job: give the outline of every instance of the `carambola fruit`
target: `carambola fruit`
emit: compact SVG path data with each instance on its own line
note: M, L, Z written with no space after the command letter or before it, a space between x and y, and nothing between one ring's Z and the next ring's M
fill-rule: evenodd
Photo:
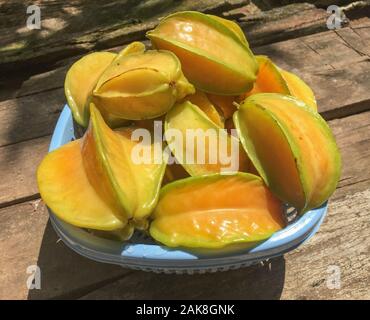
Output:
M89 128L84 137L84 143L82 151L86 160L90 162L89 172L93 172L93 176L97 174L101 168L102 173L97 176L97 183L101 185L106 181L106 184L111 186L115 195L127 216L136 220L141 220L149 215L155 204L166 165L163 159L158 159L158 164L154 162L155 152L154 144L141 144L141 148L146 148L151 158L147 163L139 163L138 159L134 159L133 149L137 146L139 142L132 139L132 134L136 128L131 127L123 128L113 131L106 125L98 110L91 104L91 116ZM93 153L90 149L95 149Z
M241 96L242 99L257 93L279 93L293 96L301 100L314 110L317 111L317 104L312 90L305 82L296 75L282 69L277 66L266 56L256 56L259 65L259 69L256 81L252 90Z
M231 20L225 19L215 15L212 15L208 14L207 16L210 18L218 21L224 25L230 30L235 33L238 38L244 43L248 46L250 46L249 45L246 38L244 33L238 24Z
M286 225L283 214L283 206L280 200L274 196L264 184L261 178L247 173L238 173L233 175L222 175L218 174L199 177L192 177L171 183L162 188L158 203L152 215L152 220L149 231L152 237L159 242L170 247L213 248L221 248L231 244L244 243L253 243L265 240Z
M329 127L319 114L299 100L290 96L286 96L279 94L255 94L244 101L234 116L234 121L244 148L255 167L267 185L279 198L295 207L301 212L317 207L326 201L335 189L340 176L341 160L339 152L333 136Z
M226 120L232 118L233 114L237 109L235 102L237 102L238 98L237 96L226 96L211 94L207 94L208 99L211 101L214 106L220 110L221 110L223 116Z
M73 117L76 122L83 127L87 128L89 119L89 109L91 94L99 78L109 65L111 65L115 60L132 53L144 52L145 48L144 44L140 42L132 42L117 54L109 52L94 52L83 57L74 63L67 72L64 85L65 94L69 106L72 112ZM101 110L106 121L112 126L118 126L122 124L122 120L118 119L114 116Z
M314 110L317 111L317 103L313 92L311 88L299 77L295 74L282 69L280 69L281 74L284 79L285 80L288 87L291 95L301 100Z
M37 175L38 184L41 196L53 212L61 219L76 226L91 229L111 231L122 229L121 235L129 234L132 226L141 226L146 224L145 220L156 204L161 183L166 165L163 161L158 164L152 162L148 164L134 163L132 156L132 149L140 143L131 139L133 128L123 128L118 131L113 131L108 127L97 109L91 104L91 117L89 127L83 138L69 143L50 153L46 156L38 168ZM143 147L150 148L151 153L154 149L153 144L149 144Z
M224 119L213 104L205 93L201 91L197 90L195 93L186 97L185 100L189 101L193 104L197 105L208 117L211 120L218 126L222 128L224 127Z
M94 52L83 57L74 63L68 71L65 80L64 89L68 104L72 112L73 117L76 122L83 127L87 127L89 118L87 100L99 77L108 66L113 61L116 56L116 54L108 52Z
M200 108L188 101L177 104L167 113L165 121L165 137L169 148L178 161L191 176L195 176L214 173L226 172L247 171L250 169L251 163L245 153L238 140L235 136L229 135L226 130L219 127L212 121L207 116ZM181 138L176 135L181 133Z
M49 208L60 218L66 222L79 227L103 230L115 230L123 228L128 223L116 202L112 201L110 197L102 197L92 185L84 168L81 150L81 140L76 140L65 145L47 155L39 166L37 173L37 180L40 193L42 198Z
M210 93L226 95L238 95L251 89L256 78L258 69L258 65L244 37L241 36L239 29L229 23L214 17L214 16L192 11L186 11L173 14L163 19L155 29L148 32L147 35L155 48L169 50L175 53L181 62L183 72L189 81L195 85L198 89Z
M259 69L256 81L252 90L246 94L248 96L257 93L274 93L291 94L288 87L278 68L268 57L264 56L256 56L256 61L257 59L259 65Z
M179 60L172 52L166 51L149 50L144 52L128 54L117 58L103 73L99 79L93 92L93 96L92 100L100 110L104 110L109 113L117 117L132 120L150 119L158 117L164 114L179 100L183 99L186 95L194 93L195 89L187 80L184 76L181 70L181 64Z

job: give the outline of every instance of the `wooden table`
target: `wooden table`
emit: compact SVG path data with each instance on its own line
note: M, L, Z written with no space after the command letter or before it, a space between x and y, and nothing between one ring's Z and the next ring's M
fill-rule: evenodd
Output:
M108 1L100 8L96 1L75 1L69 5L62 1L43 1L41 6L43 29L30 31L24 29L25 13L24 2L0 0L0 21L8 22L0 27L3 36L0 42L0 246L0 298L35 299L49 298L114 299L142 298L153 299L167 298L242 299L370 299L370 21L365 1L346 10L350 23L341 29L330 31L326 28L326 9L304 4L273 8L259 7L248 1L161 1L148 1L148 7L136 5L131 14L125 1ZM188 8L225 15L240 22L256 53L269 55L280 66L297 73L312 86L316 94L320 112L328 121L336 137L343 159L343 170L338 188L331 200L328 215L319 231L308 243L282 257L261 265L216 274L194 275L165 275L128 270L120 267L93 262L74 253L61 242L48 222L48 213L40 199L35 180L35 170L47 151L51 133L64 103L63 83L66 69L82 54L91 50L118 49L131 40L142 38L145 30L154 26L158 17L175 10ZM27 267L31 265L38 265L41 270L41 290L27 290ZM331 281L334 272L340 272L340 286L336 287ZM117 4L126 9L125 14L119 17ZM99 19L98 11L106 19Z

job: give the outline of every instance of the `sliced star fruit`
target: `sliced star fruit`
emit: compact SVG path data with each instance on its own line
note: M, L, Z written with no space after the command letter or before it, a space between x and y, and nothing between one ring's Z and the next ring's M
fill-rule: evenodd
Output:
M83 138L69 143L47 155L38 168L37 179L41 197L55 214L61 219L73 225L89 229L111 231L116 230L116 234L122 237L129 236L133 225L137 228L144 228L147 224L146 220L156 203L166 164L162 157L162 146L159 146L159 155L154 154L156 149L152 141L142 144L138 141L131 139L135 128L123 128L117 131L113 131L107 126L97 108L92 103L90 112L91 116L89 127ZM143 152L145 162L135 161L134 148L141 147L137 153ZM159 156L158 162L153 161ZM145 159L146 154L150 159Z
M207 94L208 99L214 104L217 109L221 110L223 116L226 120L231 118L237 109L235 102L237 102L238 98L237 96L226 96L210 94Z
M168 50L173 52L180 59L183 71L187 79L199 89L205 92L223 95L238 95L251 89L256 78L258 67L256 60L247 43L235 26L211 15L207 15L199 12L191 11L181 12L170 15L163 19L155 29L148 32L147 35L155 48Z
M50 153L44 158L37 171L37 180L40 193L42 198L49 208L62 220L78 227L109 231L122 229L127 225L127 219L119 206L111 195L96 190L90 181L84 167L81 151L81 140L76 140L65 145Z
M243 99L257 93L279 93L293 96L301 100L314 110L317 111L317 104L312 89L300 78L296 75L290 72L284 70L275 65L267 56L255 56L259 64L259 70L256 81L252 90L241 97Z
M186 95L194 93L194 88L183 75L180 62L174 54L168 51L147 50L149 51L134 54L124 55L113 62L104 72L99 79L93 93L92 101L101 109L120 118L131 120L135 120L150 119L158 117L164 114L174 105L176 101L183 99Z
M231 244L260 242L269 238L277 231L282 229L285 225L283 206L280 200L274 196L264 184L261 178L247 173L239 173L232 175L222 175L218 174L198 177L192 177L171 183L162 188L159 201L153 213L149 231L152 237L159 242L169 247L201 248L208 249L222 248Z
M176 105L167 113L165 121L165 137L169 148L177 160L191 176L196 176L206 174L225 172L247 171L250 169L251 163L242 148L237 138L231 135L211 121L203 111L195 105L188 101Z
M206 94L198 90L192 95L188 95L185 99L198 106L209 118L211 120L218 126L222 128L224 127L224 121L222 117L210 100Z
M328 125L322 117L301 101L293 97L279 94L266 93L253 95L244 101L234 116L234 122L237 128L243 146L249 157L266 184L279 198L295 207L302 213L319 206L325 202L334 191L339 180L341 167L341 158L334 138Z
M110 65L116 60L133 53L143 52L145 48L144 44L137 42L133 42L124 48L121 52L117 54L109 52L94 52L83 57L74 63L67 72L64 85L65 93L66 98L74 119L79 125L85 128L88 126L89 114L89 106L91 93L95 86L99 78L107 68ZM118 119L114 116L108 113L103 111L105 120L112 126L118 126L124 123L122 119Z
M291 95L301 100L314 110L317 111L317 103L313 92L311 88L299 77L295 74L281 69L280 71L282 76L286 82L287 85L289 89Z
M94 174L98 174L100 179L97 183L101 183L105 180L112 188L120 204L128 217L138 221L147 217L150 213L155 205L162 179L165 171L166 163L163 158L161 146L157 147L160 151L159 155L155 154L156 147L152 140L150 144L141 143L133 139L135 128L131 127L123 128L113 131L107 126L99 112L95 106L91 103L91 123L84 139L85 149L88 153L85 158L92 159L91 169L96 168ZM96 149L95 157L89 157L91 146ZM102 168L103 174L99 174L98 168ZM155 156L160 157L156 163L155 163ZM144 155L149 155L147 160ZM142 159L138 157L142 155Z

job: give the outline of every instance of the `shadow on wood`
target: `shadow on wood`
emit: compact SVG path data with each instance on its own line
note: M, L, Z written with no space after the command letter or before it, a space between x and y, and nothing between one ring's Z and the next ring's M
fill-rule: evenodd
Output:
M29 290L28 299L62 298L73 299L79 298L88 299L279 299L284 285L285 273L285 261L283 257L274 259L262 265L257 265L237 270L199 275L171 275L150 273L139 271L133 271L116 266L99 263L89 260L78 255L64 245L58 238L49 222L45 229L37 264L41 270L41 290Z
M41 272L41 289L33 289L28 291L28 299L75 299L111 282L119 279L129 271L117 266L98 263L85 258L77 254L64 245L59 239L49 221L45 229L38 257L37 264Z
M120 280L92 292L81 299L208 299L250 299L254 300L271 299L279 299L281 295L284 284L285 274L285 259L281 257L272 260L264 265L258 265L231 271L205 274L201 275L172 275L136 272L127 275Z

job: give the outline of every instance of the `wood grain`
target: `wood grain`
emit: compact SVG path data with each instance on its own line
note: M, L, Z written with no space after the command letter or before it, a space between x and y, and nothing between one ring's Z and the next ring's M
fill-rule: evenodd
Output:
M2 178L0 181L0 208L15 203L37 198L39 195L36 182L36 170L39 164L47 152L50 140L50 136L31 140L0 148L0 163Z
M73 298L78 297L127 273L128 271L120 267L93 262L78 255L64 245L59 239L48 221L48 213L42 201L38 200L30 201L0 209L0 271L0 299L28 299ZM28 291L26 283L28 277L27 266L36 265L41 268L41 290L35 289Z
M19 142L36 138L51 134L55 126L56 122L65 103L64 89L60 88L58 89L25 96L21 98L8 100L0 102L0 146L4 146L10 144L15 144Z
M256 53L269 55L278 65L299 75L313 88L318 102L319 110L326 119L335 119L370 109L370 58L368 54L370 50L370 41L359 42L357 32L361 31L361 39L370 39L370 27L364 22L355 29L346 28L336 32L331 31L272 44L254 49ZM66 65L54 70L34 76L23 82L15 91L5 87L0 90L0 97L7 98L14 96L19 98L0 101L0 146L19 142L24 140L51 134L59 113L65 102L63 91L63 85L65 73L72 61L68 59Z
M245 32L248 38L250 45L254 47L285 40L299 37L320 32L327 31L326 23L327 17L326 11L308 3L295 3L284 6L273 8L271 10L263 11L257 13L249 14L247 6L246 11L242 9L236 9L232 12L243 12L244 16L238 17L237 21Z
M330 121L329 124L336 138L336 140L342 156L342 169L341 178L337 189L332 199L337 199L342 198L349 194L361 191L366 189L370 189L370 138L369 134L370 130L370 111L340 119Z
M267 54L281 67L296 73L311 86L316 96L320 113L327 119L342 117L369 109L370 105L370 75L368 71L370 67L370 57L368 53L370 49L370 41L358 41L357 31L361 30L363 39L369 38L370 30L370 24L364 23L354 28L345 28L335 32L325 32L256 48L255 52L259 54Z
M136 1L126 0L109 0L102 3L97 0L78 0L71 2L54 0L45 2L21 1L1 2L0 19L2 23L0 30L2 36L0 42L1 49L0 54L0 65L2 69L12 70L22 68L26 68L31 64L49 64L69 56L85 53L91 50L100 50L144 38L145 32L150 29L154 28L160 18L174 12L190 10L219 14L237 7L247 4L250 0L203 0L199 1L153 0ZM41 29L28 30L25 21L27 20L26 7L31 4L39 4L42 14Z

